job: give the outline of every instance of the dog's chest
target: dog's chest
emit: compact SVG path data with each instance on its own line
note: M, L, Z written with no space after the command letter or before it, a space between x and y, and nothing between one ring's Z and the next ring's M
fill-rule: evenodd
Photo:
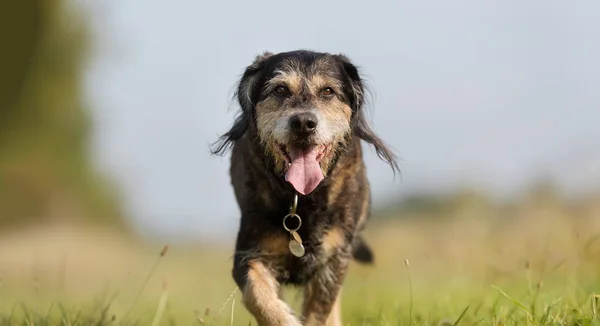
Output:
M301 257L297 257L293 255L288 246L290 241L294 241L289 236L285 237L285 241L279 242L281 245L276 255L271 256L270 265L280 283L285 284L303 285L307 283L317 272L326 267L327 262L336 251L335 249L331 248L326 239L328 233L324 233L319 236L304 235L303 244L306 253Z
M306 284L314 275L327 266L327 262L343 248L347 247L347 238L343 230L344 222L336 218L336 207L327 207L322 204L326 200L318 200L311 202L299 200L294 218L289 217L293 213L283 205L275 212L271 212L266 220L269 226L262 224L265 230L270 230L263 233L263 237L260 243L260 250L280 283L300 285ZM299 257L293 254L294 247L290 248L290 241L294 246L301 242L305 252Z
M302 285L307 283L318 270L324 266L324 261L323 256L316 251L312 250L307 246L305 255L301 257L297 257L289 253L280 256L272 261L272 268L276 273L278 281L283 284L289 284Z

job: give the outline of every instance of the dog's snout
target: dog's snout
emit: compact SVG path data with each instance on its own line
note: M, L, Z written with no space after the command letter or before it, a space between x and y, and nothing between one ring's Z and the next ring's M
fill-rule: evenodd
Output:
M313 133L316 129L318 123L317 118L314 113L303 112L305 113L298 113L291 117L290 122L291 127L293 132L299 134L306 134Z

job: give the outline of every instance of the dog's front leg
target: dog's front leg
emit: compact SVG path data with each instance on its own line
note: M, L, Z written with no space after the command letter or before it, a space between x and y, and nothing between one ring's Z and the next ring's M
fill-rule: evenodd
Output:
M300 322L294 315L292 309L279 297L280 289L280 285L271 272L261 260L251 260L246 263L235 264L234 271L234 277L238 285L242 291L242 296L243 304L254 317L260 326L301 326Z
M321 325L334 326L342 326L341 313L341 291L343 280L344 280L348 264L348 258L333 257L330 264L323 267L305 287L303 309L304 325L311 326Z

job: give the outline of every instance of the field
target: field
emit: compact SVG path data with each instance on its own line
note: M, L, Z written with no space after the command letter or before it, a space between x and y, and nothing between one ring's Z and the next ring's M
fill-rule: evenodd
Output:
M600 221L597 204L578 211L540 205L493 213L467 210L440 219L414 215L409 218L374 220L365 236L376 251L376 266L352 265L343 293L344 325L565 325L600 325ZM230 277L232 238L219 245L171 245L165 253L163 244L141 243L113 232L72 227L50 227L1 235L0 240L0 319L4 325L255 325L241 304L240 295ZM298 308L299 293L292 289L286 292L286 299Z

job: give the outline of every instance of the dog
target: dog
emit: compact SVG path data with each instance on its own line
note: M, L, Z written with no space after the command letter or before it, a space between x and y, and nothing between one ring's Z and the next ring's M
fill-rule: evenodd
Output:
M351 259L366 264L373 262L373 254L361 235L370 214L371 197L360 140L371 144L380 158L388 163L394 172L399 170L395 155L389 147L374 131L367 121L364 107L366 88L357 67L345 55L298 50L275 54L268 52L258 55L241 76L235 94L241 108L231 128L212 145L211 152L219 156L231 149L230 177L241 216L233 260L232 276L242 293L243 304L260 325L342 325L340 299L342 285ZM282 298L283 285L300 286L304 288L302 313L299 317Z

